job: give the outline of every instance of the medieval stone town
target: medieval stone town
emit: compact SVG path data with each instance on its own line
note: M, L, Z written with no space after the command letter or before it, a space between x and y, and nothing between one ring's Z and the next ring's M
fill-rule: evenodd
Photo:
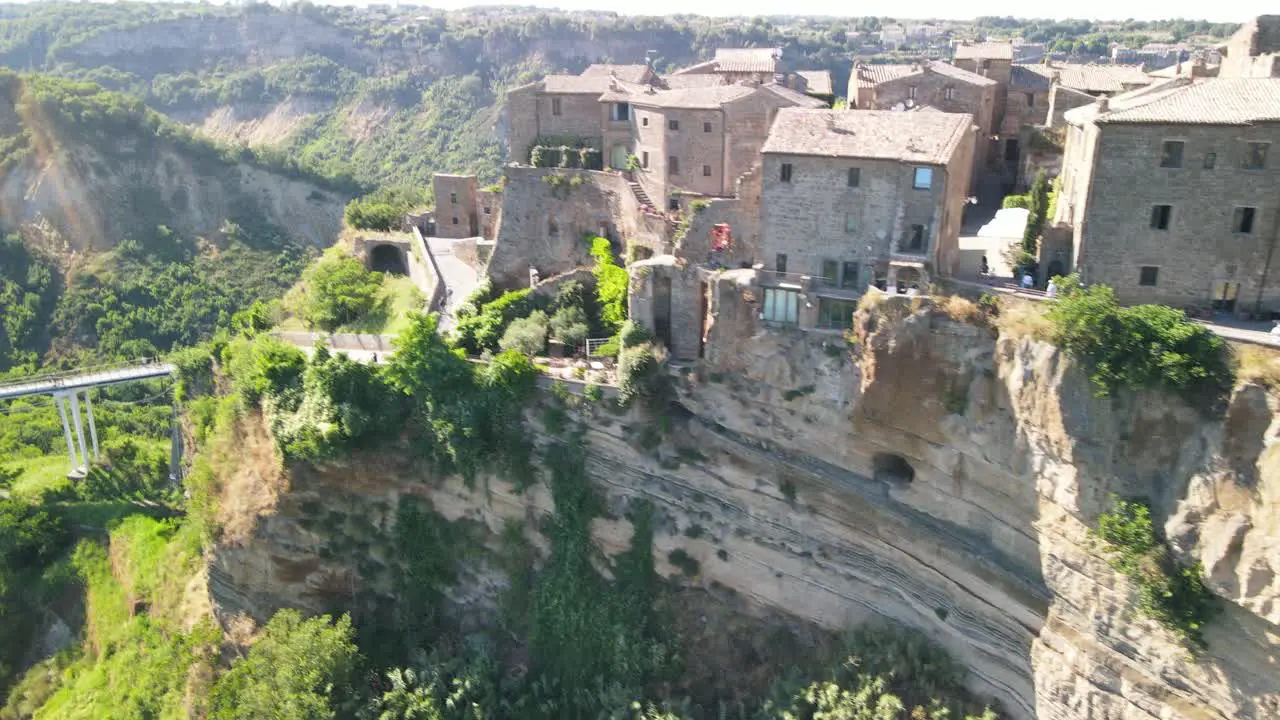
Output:
M660 75L650 65L591 65L578 75L553 75L510 91L506 100L507 163L501 189L480 190L471 176L436 176L433 235L455 239L459 255L491 253L486 271L498 287L520 287L591 265L584 236L606 236L629 262L632 317L664 340L675 360L699 357L708 316L720 312L721 293L708 290L714 277L731 282L734 302L749 302L764 324L815 329L847 328L857 300L867 289L921 295L935 282L995 283L1001 278L1032 292L1045 290L1054 277L1078 273L1081 282L1109 284L1123 303L1162 303L1202 316L1267 319L1280 309L1280 272L1271 271L1280 230L1275 144L1280 142L1280 16L1261 16L1245 24L1209 60L1198 54L1156 71L1122 64L1018 63L1010 42L958 44L950 60L853 66L848 89L833 88L830 73L793 67L780 48L723 48L708 61ZM1053 190L1034 256L1016 256L1027 212L1001 200L1027 189L1042 172Z

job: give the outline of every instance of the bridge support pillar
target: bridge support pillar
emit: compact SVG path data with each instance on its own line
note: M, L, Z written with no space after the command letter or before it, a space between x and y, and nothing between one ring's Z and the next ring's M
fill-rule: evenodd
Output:
M53 396L62 422L63 429L71 464L71 474L75 474L78 470L80 464L77 459L75 447L72 436L66 410L66 401L65 394L56 392Z
M88 456L84 434L78 394L77 392L71 392L70 397L72 414L74 418L76 434L81 460L80 471L87 473Z
M93 460L96 462L100 460L99 446L92 403L90 396L91 390L87 388L84 392L84 397L92 446L93 454Z

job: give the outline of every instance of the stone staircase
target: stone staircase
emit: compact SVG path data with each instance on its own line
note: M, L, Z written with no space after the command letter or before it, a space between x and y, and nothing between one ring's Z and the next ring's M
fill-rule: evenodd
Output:
M651 207L657 209L657 208L647 194L639 182L632 181L628 183L635 197L642 207L645 206Z

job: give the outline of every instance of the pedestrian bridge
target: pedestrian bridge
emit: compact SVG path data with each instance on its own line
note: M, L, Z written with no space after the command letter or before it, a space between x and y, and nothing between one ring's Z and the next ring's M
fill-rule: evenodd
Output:
M111 365L77 369L72 371L31 376L0 384L0 401L35 395L52 395L61 419L71 465L70 477L83 477L88 471L91 447L93 460L99 459L99 444L90 391L99 387L171 376L174 371L173 365L151 359ZM173 480L178 478L181 453L181 437L175 417L171 425L171 448L170 473ZM81 408L81 394L85 405L91 446L86 447Z
M171 364L147 360L77 370L66 372L32 376L0 384L0 400L16 398L31 395L69 393L109 385L170 376L174 369Z

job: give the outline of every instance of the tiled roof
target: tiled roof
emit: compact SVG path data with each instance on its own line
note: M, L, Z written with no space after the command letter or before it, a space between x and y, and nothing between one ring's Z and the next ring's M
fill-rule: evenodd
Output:
M796 74L805 80L807 86L806 93L817 95L829 95L833 94L833 84L830 72L825 70L818 71L797 71Z
M677 75L685 75L715 73L717 66L716 60L708 60L703 62L683 68L675 70L672 74Z
M716 50L714 59L719 72L733 72L772 73L776 72L781 54L781 48L721 48Z
M850 111L786 108L779 111L763 148L762 153L839 157L885 159L928 164L946 164L974 122L971 115L939 112Z
M1203 77L1214 77L1218 75L1220 69L1220 65L1206 65L1201 68L1193 69L1192 62L1181 62L1162 68L1146 72L1151 78L1162 79L1168 79L1178 77L1192 77L1194 72Z
M720 85L709 87L698 87L668 90L656 90L652 92L639 92L630 96L631 103L636 105L656 107L686 109L717 109L725 103L749 95L757 90L757 88L744 85Z
M608 90L612 79L606 74L604 75L581 76L575 75L549 75L544 78L544 92L554 94L594 94L598 95Z
M1047 92L1051 86L1050 78L1033 70L1031 65L1012 65L1010 86L1019 90L1035 92Z
M781 85L770 83L762 86L763 90L771 92L781 98L790 102L796 107L823 108L829 107L827 103L821 100L799 92Z
M675 74L660 76L660 83L668 89L679 89L697 87L707 87L727 84L726 79L719 75L711 73L703 74Z
M1041 64L1014 65L1013 85L1039 88L1033 76L1043 78L1045 90L1056 75L1060 84L1069 88L1089 93L1120 93L1137 86L1143 86L1152 83L1151 77L1139 66L1088 64L1068 64L1056 63L1051 65Z
M1013 48L1010 42L982 42L971 44L964 44L956 46L954 50L954 58L959 59L984 59L1013 60Z
M636 83L643 82L649 69L648 65L640 64L625 65L605 64L591 64L580 75L584 77L608 76L612 73L621 80Z
M855 87L871 87L912 75L921 75L925 72L935 72L965 83L981 86L995 86L997 81L946 63L935 61L924 63L880 65L856 65L854 71Z
M1262 122L1280 122L1280 78L1211 78L1191 82L1185 78L1162 82L1108 99L1105 112L1097 103L1069 111L1066 115L1067 120L1078 125L1087 122L1234 125L1249 125Z

